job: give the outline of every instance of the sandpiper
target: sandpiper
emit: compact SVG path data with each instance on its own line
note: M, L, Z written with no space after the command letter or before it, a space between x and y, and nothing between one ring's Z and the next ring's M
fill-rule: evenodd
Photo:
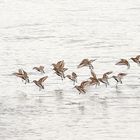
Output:
M86 86L87 86L91 83L89 81L85 81L81 82L81 83L78 87L77 85L73 87L76 88L79 92L79 94L84 93L86 93L86 89L85 91Z
M38 72L45 73L44 70L44 66L41 66L37 67L32 68L38 71Z
M137 55L137 56L133 58L134 57L130 58L130 59L134 60L132 61L138 64L139 66L140 64L140 55Z
M108 75L112 74L114 72L110 71L105 73L104 73L102 77L103 78L98 78L98 80L102 83L104 83L106 87L109 85L108 79L109 79Z
M62 81L65 77L64 73L67 69L68 71L68 68L64 68L65 64L63 59L62 61L60 61L55 64L53 62L53 65L52 63L53 69L57 75L61 77Z
M29 77L26 71L25 71L21 69L19 69L18 72L14 73L14 75L15 75L23 80L25 80L25 84L28 83L29 83Z
M77 84L77 74L74 72L73 71L71 75L66 75L66 77L73 81L74 86L76 82Z
M96 87L100 85L100 83L94 71L92 69L91 72L92 77L88 78L92 81L90 81L90 85L95 85Z
M118 83L121 83L122 85L122 81L123 77L127 75L126 73L120 73L116 76L113 76L111 77L115 79L117 83L116 84L116 88L118 88Z
M120 61L115 64L116 65L126 65L128 69L130 68L130 64L129 64L128 60L124 59L121 59Z
M90 68L88 69L94 69L93 64L92 66L92 61L93 63L96 59L91 60L87 59L83 59L79 65L76 67L79 68L87 66Z
M39 90L44 89L44 87L43 83L48 77L49 76L45 76L41 78L37 81L38 80L33 80L33 81L39 88Z

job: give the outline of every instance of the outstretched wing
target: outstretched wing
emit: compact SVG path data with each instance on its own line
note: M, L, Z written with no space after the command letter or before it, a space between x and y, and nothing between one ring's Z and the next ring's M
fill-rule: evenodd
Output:
M84 81L82 82L81 82L80 86L83 88L91 83L88 81Z
M113 71L109 71L109 72L104 73L104 75L109 75L113 73Z
M45 76L41 78L37 81L40 83L43 83L48 77L49 76Z
M83 59L79 65L78 64L78 68L83 67L81 66L85 65L89 63L89 60L87 59Z
M33 69L34 69L38 71L39 71L39 68L37 67L33 67Z
M27 72L23 70L23 74L26 78L28 76Z
M140 55L138 55L137 54L136 59L140 60Z
M120 73L119 72L118 77L122 78L128 74L126 73Z
M39 67L42 71L44 68L44 66L39 66Z
M65 62L64 64L64 60L57 62L58 69L59 68L61 68L59 69L64 68Z

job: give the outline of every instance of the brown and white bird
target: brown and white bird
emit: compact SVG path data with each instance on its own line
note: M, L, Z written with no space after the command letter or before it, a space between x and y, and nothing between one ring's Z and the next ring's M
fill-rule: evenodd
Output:
M120 61L115 64L116 65L126 65L128 69L130 68L130 64L129 64L128 60L124 59L121 59Z
M103 78L98 78L98 80L102 83L104 83L106 87L110 84L109 83L108 79L109 79L108 75L112 74L114 72L110 71L105 73L104 73L102 77Z
M133 62L138 63L136 64L140 65L140 55L137 55L137 56L133 58L133 57L129 59L133 60Z
M73 71L71 75L66 75L66 77L70 79L72 81L73 81L74 86L76 82L77 84L77 74L74 72Z
M124 77L124 76L128 75L125 73L120 73L116 76L113 76L111 77L115 79L117 83L116 84L116 88L118 88L118 83L121 83L122 85L122 80Z
M18 72L13 73L14 75L20 78L25 81L25 84L31 82L29 81L29 77L27 73L27 72L22 69L19 69Z
M92 81L90 81L90 85L95 85L96 87L100 85L100 83L94 71L92 69L91 72L92 77L88 78Z
M81 83L78 87L77 85L73 87L76 88L79 92L79 94L84 93L86 93L86 89L85 89L89 84L90 86L90 82L89 81L85 81L81 82Z
M41 66L37 67L32 68L38 71L38 72L45 73L44 68L44 66Z
M49 76L45 76L41 78L37 81L38 80L33 80L33 81L39 88L39 90L44 89L44 87L43 83L48 77Z
M68 71L68 68L64 68L65 64L63 59L62 61L60 61L55 64L54 63L52 64L53 68L53 69L57 75L61 77L62 81L65 77L65 75L64 73L67 69Z
M90 68L88 69L94 69L93 64L92 66L92 61L93 63L96 59L91 60L87 59L83 59L77 67L77 68L81 68L86 66Z

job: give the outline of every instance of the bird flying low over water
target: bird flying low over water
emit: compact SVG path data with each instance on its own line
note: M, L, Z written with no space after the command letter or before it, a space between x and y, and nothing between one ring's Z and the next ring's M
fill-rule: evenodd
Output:
M89 84L90 86L90 82L89 81L85 81L81 82L81 83L78 87L77 85L73 87L76 88L79 92L79 94L84 93L86 93L86 89L85 89Z
M27 73L27 72L22 69L19 69L18 72L13 73L14 75L20 78L25 81L25 85L27 83L29 83L29 77Z
M116 65L126 65L128 69L130 68L130 64L129 64L128 60L124 59L121 59L120 61L115 64Z
M90 68L88 69L94 69L93 64L92 66L92 61L93 63L96 59L91 60L87 59L83 59L77 67L78 68L85 67L86 66Z
M45 76L41 78L37 81L38 80L33 80L33 81L39 88L39 90L44 89L44 87L43 83L48 77L49 76Z
M71 75L66 75L66 77L70 79L72 82L73 80L73 84L77 83L77 74L74 72L73 71Z
M65 75L64 73L67 69L68 71L68 68L64 68L65 64L63 59L62 61L60 61L55 64L54 63L52 64L53 68L53 69L57 75L61 77L62 81L65 77Z
M115 79L117 83L116 84L116 88L118 88L118 83L121 83L122 85L122 80L124 77L124 76L128 75L125 73L120 73L116 76L113 76L111 77Z
M38 72L45 73L44 68L44 66L41 66L37 67L32 68L38 71Z
M103 74L102 78L98 78L98 80L102 83L104 83L106 87L110 84L109 83L108 79L110 78L107 76L113 73L113 71L108 71L110 72L107 72Z
M90 84L91 85L95 85L96 87L100 85L100 83L94 71L92 69L91 72L92 77L89 78L90 81L91 79Z
M138 63L136 64L140 65L140 55L135 56L137 57L133 57L129 59L133 60L133 62Z

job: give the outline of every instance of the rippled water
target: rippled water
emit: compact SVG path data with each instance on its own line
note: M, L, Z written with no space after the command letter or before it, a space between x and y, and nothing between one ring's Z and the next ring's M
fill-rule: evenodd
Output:
M140 140L140 135L139 131L140 127L140 68L130 60L131 67L128 71L125 66L115 66L114 64L121 58L128 58L140 54L140 0L86 0L39 0L1 0L0 3L0 88L0 140L55 140L94 140ZM95 71L100 77L103 72L113 70L114 74L121 72L125 72L129 74L124 79L122 85L116 90L115 85L115 81L110 80L110 86L106 88L104 85L96 88L89 88L86 95L79 95L77 91L73 88L72 82L66 79L62 82L60 78L56 76L52 70L51 64L63 59L65 60L66 65L69 69L67 73L74 71L79 75L78 81L89 78L90 73L88 68L77 69L76 67L83 58L98 59L94 63ZM44 76L31 69L39 65L44 65L46 73L49 77L45 84L45 90L39 91L37 87L32 83L26 85L19 79L11 75L14 72L19 68L23 68L29 73L31 81Z

